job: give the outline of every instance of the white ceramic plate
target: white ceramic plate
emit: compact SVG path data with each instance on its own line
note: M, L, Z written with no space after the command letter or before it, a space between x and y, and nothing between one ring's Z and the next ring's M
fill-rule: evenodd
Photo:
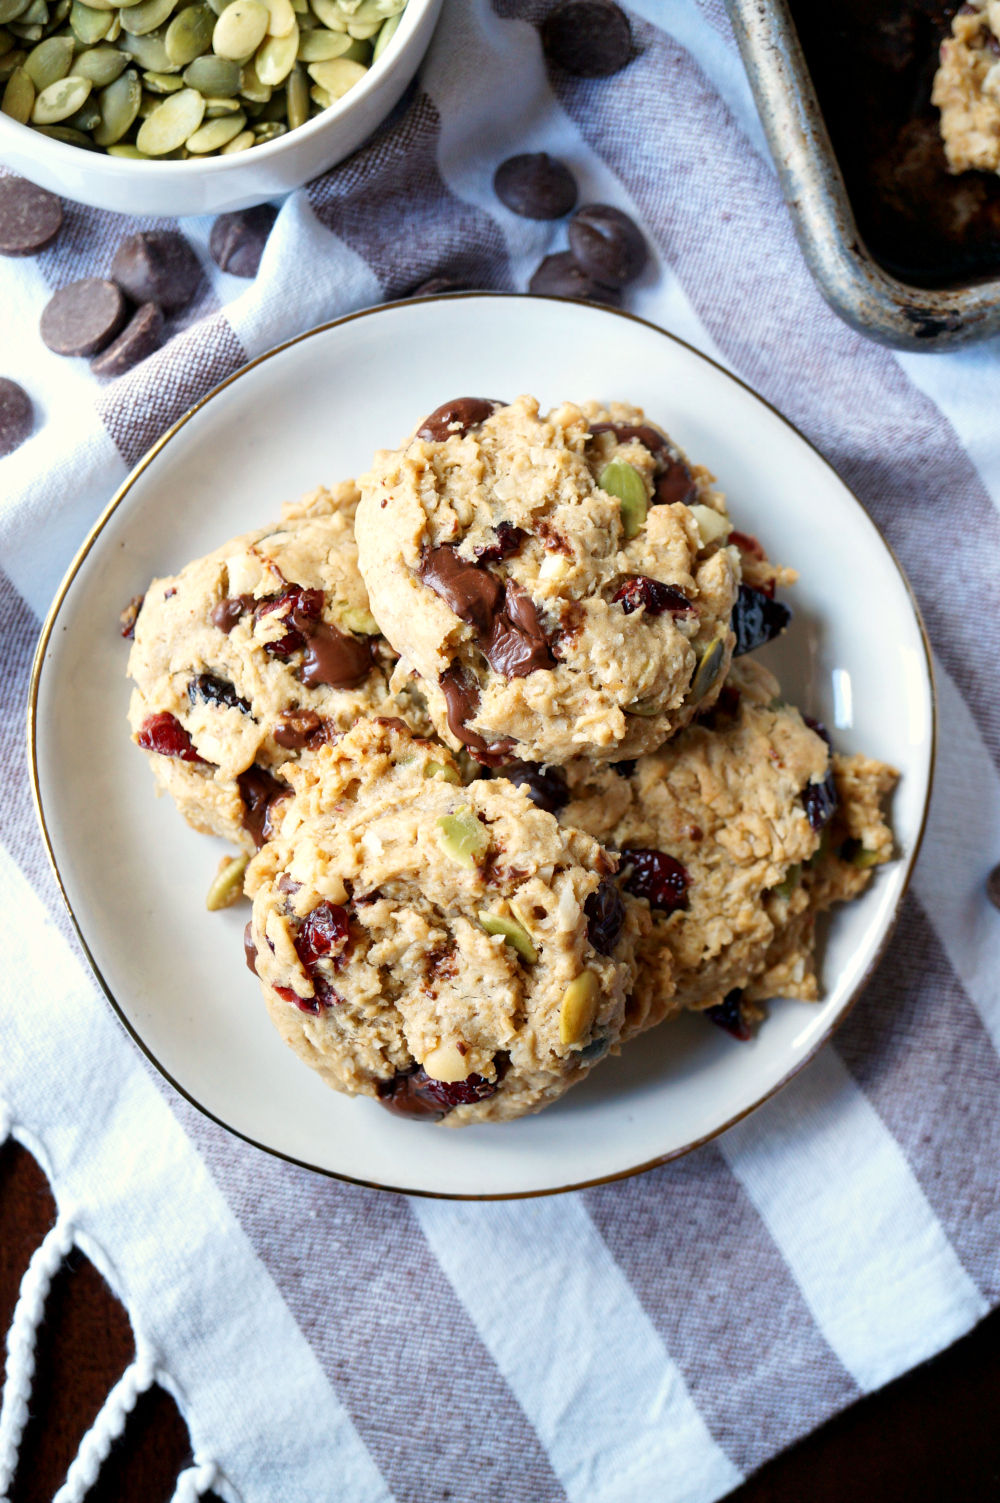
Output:
M825 1040L854 1001L886 941L920 843L935 743L933 693L924 635L906 581L870 519L829 466L790 425L733 377L662 331L615 311L568 301L476 294L388 305L326 326L257 360L219 388L167 435L125 483L70 571L42 637L32 700L33 763L39 810L59 879L98 976L125 1024L163 1073L202 1110L259 1146L325 1173L410 1192L469 1197L536 1195L621 1176L682 1153L749 1111L791 1076ZM458 394L514 397L530 390L546 407L564 399L623 399L639 404L720 478L738 527L759 536L773 557L798 567L802 581L788 595L796 616L785 638L765 651L788 696L835 729L837 747L886 759L903 773L891 810L899 853L859 902L834 914L821 949L822 1003L776 1002L754 1041L742 1045L696 1016L653 1030L540 1117L455 1131L398 1120L370 1101L336 1095L281 1044L241 956L245 907L209 915L203 898L224 846L187 829L168 799L154 799L152 774L127 734L126 644L117 635L117 612L151 579L276 516L281 500L365 469L375 448L400 442L419 416Z

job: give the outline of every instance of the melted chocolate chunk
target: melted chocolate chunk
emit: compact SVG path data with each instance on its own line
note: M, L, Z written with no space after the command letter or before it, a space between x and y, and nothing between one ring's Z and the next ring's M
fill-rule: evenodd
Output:
M640 606L644 607L647 615L658 616L668 611L672 614L689 614L696 608L681 590L646 576L627 576L612 598L613 603L621 603L624 613L630 614L636 611Z
M731 618L731 627L736 636L736 644L733 651L734 658L754 650L774 639L786 629L792 618L792 611L780 602L771 599L763 591L741 583Z
M823 780L818 783L808 783L801 793L802 802L811 828L817 833L830 821L839 803L832 767L829 767Z
M255 764L238 776L237 781L244 807L241 823L253 839L258 849L262 847L272 832L268 817L273 803L290 795L289 786L275 778L265 769Z
M418 430L416 436L425 440L443 442L454 434L463 435L472 427L480 424L505 404L494 400L465 397L447 402L431 413Z
M663 455L669 459L670 451L668 443L664 436L648 425L615 424L609 421L591 425L590 432L594 435L605 432L613 432L619 443L623 444L637 440L656 456Z
M604 878L596 890L587 898L584 910L588 920L587 936L590 943L597 952L605 956L611 956L620 936L626 917L625 906L617 885L610 879Z
M284 893L289 895L293 895L301 890L302 884L298 882L287 873L283 873L278 879L277 884L278 889Z
M552 667L555 662L547 637L539 621L536 607L528 594L509 578L506 582L506 597L504 610L495 618L488 642L482 645L482 649L492 669L508 678L526 676L535 670Z
M525 536L523 530L505 521L501 521L496 528L496 542L483 548L475 550L478 562L482 565L499 562L519 552Z
M342 689L353 687L364 679L373 667L372 638L359 639L322 620L310 624L296 620L296 624L302 632L305 643L305 653L300 677L306 688L326 685ZM290 614L294 619L298 614L293 610Z
M199 698L206 702L229 708L236 708L245 713L251 713L250 702L238 696L234 684L208 673L198 675L189 682L187 692L192 705L196 704Z
M227 635L230 633L244 613L254 606L254 596L244 594L239 596L222 598L213 608L210 613L211 623Z
M516 743L509 738L504 738L490 745L480 734L467 726L466 721L475 715L479 701L479 687L468 671L461 667L451 667L440 677L439 685L446 699L448 725L453 734L469 749L471 755L484 766L494 768L503 766Z
M555 814L570 801L565 775L559 767L544 767L536 763L515 760L502 768L502 776L518 787L522 788L534 804L544 811Z
M656 462L653 505L679 503L690 505L697 501L697 490L691 470L681 458L675 457L667 440L651 426L607 423L600 423L591 426L591 434L608 431L613 432L621 444L637 440L653 454Z
M741 1006L742 990L738 988L727 994L722 1003L704 1010L704 1014L708 1019L740 1041L749 1041L752 1036L752 1030L743 1015Z
M257 977L256 963L257 949L253 939L253 929L252 920L246 924L244 931L244 948L246 964L253 975Z
M691 883L691 877L681 863L667 853L651 848L631 848L623 853L623 864L632 867L622 882L622 886L635 897L648 899L651 908L668 914L689 908L688 889Z
M449 1083L437 1081L427 1075L422 1066L417 1066L409 1071L397 1073L390 1081L380 1082L378 1086L380 1104L394 1113L415 1120L440 1121L453 1107L489 1098L497 1091L497 1085L473 1073L464 1081Z
M312 739L319 736L323 731L324 723L318 713L310 709L297 709L286 712L277 720L273 733L274 740L281 747L288 750L299 750Z
M422 560L419 572L421 580L438 594L458 617L475 628L480 637L489 637L496 616L502 608L503 584L486 569L464 558L451 545L443 545L429 551Z
M671 457L657 477L655 483L653 505L681 503L691 506L697 502L698 492L692 473L683 460Z

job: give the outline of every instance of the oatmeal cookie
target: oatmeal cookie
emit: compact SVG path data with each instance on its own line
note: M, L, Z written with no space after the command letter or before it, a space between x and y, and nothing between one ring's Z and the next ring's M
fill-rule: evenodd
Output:
M629 914L611 878L616 866L591 836L560 824L503 777L462 786L455 761L445 747L412 737L400 721L363 720L308 761L284 768L296 796L283 807L277 832L248 867L246 886L254 907L246 938L249 962L260 978L270 1015L283 1039L336 1090L373 1097L403 1115L463 1124L514 1118L543 1108L586 1074L621 1039L635 970L634 949L648 918L637 906Z
M579 755L612 760L650 751L715 700L736 642L730 623L740 584L740 550L726 545L730 527L724 503L705 470L689 464L677 447L636 408L563 405L543 418L535 400L524 395L508 405L468 398L449 403L425 420L402 450L377 452L370 474L360 478L362 497L357 516L359 560L375 614L390 642L420 676L437 733L454 748L464 744L488 766L516 759L557 764Z
M933 82L932 102L941 112L940 129L950 172L957 174L970 170L1000 171L1000 0L977 0L962 6L951 22L952 35L941 43L939 66Z
M614 769L579 760L549 774L564 777L558 817L621 852L620 885L628 901L649 910L652 930L639 942L640 971L633 998L633 1024L645 1028L682 1009L727 1009L734 1032L762 1015L754 1004L774 996L817 999L813 931L817 913L859 894L870 880L873 867L892 858L892 837L879 805L898 777L890 767L867 758L832 755L824 728L783 701L775 677L752 659L734 663L715 708L653 754ZM664 992L659 972L665 961L673 986Z
M352 524L359 494L352 480L284 507L282 522L236 538L169 578L153 580L137 615L128 671L135 683L129 716L135 742L146 751L157 778L195 829L222 835L252 854L264 837L270 804L290 791L279 774L287 761L310 757L326 735L347 729L359 715L378 711L404 717L421 730L428 724L419 694L409 687L391 699L388 685L397 658L377 629L358 567Z

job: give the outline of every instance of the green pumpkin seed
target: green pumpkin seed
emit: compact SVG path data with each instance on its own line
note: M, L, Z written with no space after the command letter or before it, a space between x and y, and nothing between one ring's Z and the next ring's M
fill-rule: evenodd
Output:
M233 0L209 0L209 4L216 16L220 16L222 12Z
M258 0L233 0L218 18L213 32L212 47L217 56L234 60L243 60L255 52L265 37L270 16L269 9Z
M71 7L71 0L57 0L56 4L50 8L48 27L48 34L53 34L68 18Z
M98 10L88 5L83 4L81 0L73 0L70 16L70 25L75 36L88 47L105 38L112 24L113 17L111 12Z
M29 123L35 99L35 87L30 77L23 68L15 68L6 84L0 109L5 115L23 125Z
M44 37L44 26L40 24L31 24L25 25L15 22L10 24L10 30L22 41L30 44L39 42Z
M0 29L0 56L4 55L13 49L15 45L14 39L9 32Z
M437 839L443 853L458 864L471 871L476 865L478 860L488 849L490 838L487 830L470 807L466 806L451 814L442 816L436 820Z
M283 83L295 65L299 39L298 26L293 22L292 30L286 36L267 36L259 48L254 59L257 76L262 85L274 88Z
M776 895L787 900L799 885L801 877L801 864L793 864L788 868L785 878L771 890Z
M530 964L534 964L538 958L537 951L527 931L519 924L512 920L486 912L478 912L478 919L485 932L491 936L502 935L505 941L523 959Z
M385 21L378 34L373 51L372 61L373 65L380 59L401 24L402 18L401 12Z
M17 17L16 26L10 28L16 32L16 27L35 26L40 26L44 28L50 21L48 7L44 0L32 0L26 9Z
M220 149L237 136L246 124L246 117L241 113L234 116L212 119L201 125L184 143L191 155L200 155Z
M576 1044L591 1030L599 1008L601 990L599 978L593 971L586 970L573 980L565 989L560 1009L559 1022L560 1042L564 1045Z
M249 859L248 855L241 855L224 863L210 887L206 899L206 908L210 911L218 911L234 905L243 894L243 882Z
M161 102L161 98L156 95L143 90L141 96L138 118L142 120L148 117Z
M120 76L128 64L128 57L111 46L103 46L86 51L76 57L74 64L74 72L79 76L89 78L96 88L104 88Z
M300 33L297 55L299 60L307 63L328 61L346 53L354 44L346 32L334 32L318 28Z
M141 103L142 91L138 76L130 68L99 93L98 102L101 113L101 123L93 132L94 141L99 146L109 146L118 142L130 128L137 116Z
M117 42L121 34L121 28L120 13L116 11L113 14L111 27L106 35L105 40L111 43Z
M332 102L341 98L364 76L367 70L360 64L343 57L309 65L308 72L315 83L325 90Z
M65 121L81 107L91 92L92 86L90 80L74 75L69 75L50 85L38 94L33 105L31 117L33 123L41 125L55 124Z
M248 149L255 144L255 138L251 130L245 130L219 151L221 155L235 154Z
M24 69L39 92L68 75L73 61L74 49L72 38L60 37L53 37L39 43L29 54Z
M310 0L312 10L323 24L332 30L346 33L348 21L336 4L336 0Z
M204 96L206 105L206 118L217 118L236 114L240 109L239 101L234 98L225 98L214 96Z
M210 47L216 19L215 14L209 5L198 4L185 7L170 23L165 36L165 46L172 63L182 67L192 62Z
M134 144L115 143L107 148L107 155L122 159L133 160L151 160L146 154L139 151Z
M88 135L78 130L59 124L61 125L37 125L32 127L36 132L52 139L89 150L96 150L93 142Z
M286 83L286 112L289 129L295 129L309 119L309 86L307 76L302 67L296 66L290 74Z
M318 85L313 85L310 89L310 99L319 107L320 111L327 109L332 105L333 101L330 95L325 89Z
M287 133L287 126L282 122L260 122L252 127L255 138L255 145L262 145Z
M203 97L194 89L189 87L162 100L142 125L136 138L136 144L140 150L152 156L161 157L183 146L199 127L204 116L205 104Z
M431 780L443 781L456 786L461 786L462 780L456 769L450 765L432 760L426 763L424 767L424 776Z
M715 684L724 662L726 641L724 635L715 638L708 644L695 672L687 698L692 703L699 703Z
M95 99L91 95L79 111L65 121L65 127L89 133L100 123L101 117L99 108Z
M176 92L185 86L183 80L177 73L172 75L153 72L144 72L142 76L143 82L147 89L154 94L168 94Z
M263 0L267 7L270 15L267 34L271 36L279 37L288 36L297 24L296 14L290 0Z
M240 92L243 72L237 62L208 54L196 58L184 71L183 78L186 86L199 91L204 96L231 97Z
M20 49L9 52L0 59L0 81L8 80L18 68L22 67L27 58L27 52Z
M180 72L179 66L172 63L167 53L165 43L165 27L138 37L124 30L117 44L119 49L129 54L144 71L167 73Z
M175 0L140 0L140 3L121 9L120 14L123 29L131 35L141 36L157 30L173 12Z
M644 482L640 474L633 466L622 460L614 460L603 469L598 481L599 488L620 500L620 512L623 531L626 540L635 537L646 520L648 504Z
M257 118L264 122L275 121L285 121L287 112L286 88L279 88L273 95L271 100L262 107L260 114Z

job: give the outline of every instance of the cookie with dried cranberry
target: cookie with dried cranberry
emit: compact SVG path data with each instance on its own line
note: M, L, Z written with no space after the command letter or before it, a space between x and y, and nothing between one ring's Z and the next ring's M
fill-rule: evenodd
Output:
M879 805L897 778L892 768L866 758L833 755L825 729L782 700L777 680L756 661L743 659L734 664L714 708L656 752L618 770L578 761L564 768L567 795L558 816L622 853L619 884L627 902L649 911L652 929L640 943L640 973L634 995L634 1017L644 1028L681 1009L729 1009L733 1031L762 1016L755 1003L777 995L812 1000L819 996L814 951L816 914L856 895L870 882L873 867L892 858L892 837ZM659 977L664 962L676 988L665 995Z
M458 1124L506 1120L542 1109L587 1073L620 1040L635 969L632 955L648 916L627 910L611 880L615 864L590 835L566 828L503 776L464 786L449 751L394 724L368 719L305 762L284 768L296 796L283 806L277 833L249 865L245 888L254 901L247 946L273 1021L286 1042L336 1090L373 1097L401 1115Z
M722 501L703 472L688 469L678 450L651 428L649 445L613 432L617 412L565 404L543 417L534 398L524 396L507 405L468 397L448 404L424 421L403 449L376 453L371 472L359 480L363 496L357 514L359 561L376 617L390 642L419 676L439 736L494 767L512 759L558 765L577 755L614 760L650 751L714 701L736 642L729 625L740 582L740 550L726 546L729 524ZM639 410L621 408L638 432L646 433ZM675 484L680 465L688 481Z
M962 6L951 22L951 35L941 43L939 66L933 82L932 102L940 111L940 129L950 172L957 174L971 170L995 172L1000 170L1000 13L995 5L978 0Z
M135 684L129 713L135 742L147 752L156 775L193 827L228 838L252 853L270 832L270 806L289 791L280 774L285 762L311 756L326 736L345 730L362 713L401 715L422 728L427 722L417 694L408 688L393 697L388 688L397 657L378 632L359 571L352 526L359 493L351 481L328 490L320 489L284 510L282 522L234 539L170 577L152 581L134 620L129 672Z

